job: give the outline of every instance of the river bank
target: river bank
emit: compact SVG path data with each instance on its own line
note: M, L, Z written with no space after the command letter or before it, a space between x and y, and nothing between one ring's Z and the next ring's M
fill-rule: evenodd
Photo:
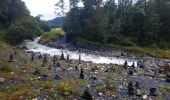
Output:
M144 97L142 96L147 96L147 98L169 99L169 88L170 84L165 81L165 76L158 73L154 76L149 76L153 73L148 70L147 72L148 68L143 68L145 69L139 67L135 68L134 75L129 75L128 73L131 68L125 69L122 65L106 64L98 64L90 62L83 61L82 60L80 64L77 60L60 60L60 56L57 56L57 60L56 64L53 64L53 57L47 55L47 60L46 65L42 66L44 55L40 59L40 55L36 53L32 61L32 53L26 51L19 48L8 46L10 45L3 44L1 49L0 56L0 69L3 65L7 70L5 72L1 70L0 73L0 78L5 80L0 82L1 86L0 87L0 99L36 99L40 100L47 99L58 100L63 99L67 100L68 99L82 99L81 96L83 95L84 91L87 86L89 87L89 93L92 95L93 99L102 99L106 100L119 99L119 100L128 99L130 100L134 98L139 99ZM141 97L134 95L128 95L127 90L128 92L128 83L132 81L140 83L142 95ZM157 87L158 95L157 97L148 97L149 93L149 89L152 86ZM11 53L14 55L13 62L8 62L10 54ZM81 71L82 67L84 71L84 79L81 79L80 76ZM59 62L60 66L57 65L57 62ZM150 75L147 75L148 72Z
M170 59L169 58L165 58L168 57L168 53L164 53L167 51L160 50L158 53L157 51L151 50L145 50L144 48L140 48L126 47L125 48L120 46L106 45L99 44L86 42L81 42L74 45L72 44L66 43L64 38L60 38L60 39L55 40L55 42L53 41L46 43L42 42L41 39L37 42L39 43L49 47L56 48L61 48L65 50L65 49L71 51L77 51L81 53L93 54L97 55L101 55L105 57L113 57L125 59L131 59L131 61L135 61L139 62L139 66L142 65L149 68L150 67L160 68L165 66L170 63ZM163 58L157 56L157 57L152 56L150 55L149 57L149 53L146 52L150 52L150 51L155 53L155 51L157 55L160 52L163 52L164 55L166 55L166 57L164 56ZM137 49L138 50L133 50L133 49ZM148 54L145 54L146 53ZM137 63L136 64L137 66Z

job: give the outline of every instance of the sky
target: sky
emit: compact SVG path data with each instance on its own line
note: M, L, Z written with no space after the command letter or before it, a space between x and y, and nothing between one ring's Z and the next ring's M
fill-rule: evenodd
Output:
M42 20L50 20L56 17L57 16L54 12L56 7L55 8L55 4L56 4L58 0L21 0L24 1L32 16L37 16L38 14L42 14L43 16L42 15ZM69 0L65 0L67 1Z
M37 15L41 14L44 15L40 18L43 20L50 20L55 18L58 16L54 13L55 11L55 7L56 9L55 4L60 0L21 0L24 1L26 5L29 10L31 15L33 16L37 16ZM65 3L68 7L69 1L69 0L64 0ZM83 4L81 3L79 3L79 6L83 6Z

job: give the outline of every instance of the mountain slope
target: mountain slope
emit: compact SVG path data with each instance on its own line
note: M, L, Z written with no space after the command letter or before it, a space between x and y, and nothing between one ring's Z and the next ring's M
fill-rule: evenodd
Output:
M56 28L57 27L61 27L62 24L64 20L64 17L57 17L51 20L48 21L52 24L52 26Z

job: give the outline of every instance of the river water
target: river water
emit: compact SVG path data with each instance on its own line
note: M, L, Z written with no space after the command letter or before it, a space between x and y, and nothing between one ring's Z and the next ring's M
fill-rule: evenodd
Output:
M100 64L104 63L109 64L111 63L114 64L123 65L125 61L127 61L129 66L131 66L134 61L136 67L137 65L137 61L133 59L128 58L114 57L108 57L100 55L93 54L89 53L81 53L77 51L70 51L67 49L60 49L48 47L38 43L38 40L41 38L40 37L36 38L35 37L34 41L25 40L20 46L25 46L29 49L26 51L31 51L37 53L45 54L49 54L51 56L57 55L60 56L63 51L65 56L68 54L69 54L70 59L77 60L79 59L79 55L81 55L81 60L86 61L90 61L94 63L102 63Z

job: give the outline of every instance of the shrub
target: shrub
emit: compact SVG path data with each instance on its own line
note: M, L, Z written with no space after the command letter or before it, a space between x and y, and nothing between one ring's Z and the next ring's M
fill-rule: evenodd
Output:
M46 32L41 38L40 42L44 43L53 42L51 41L56 41L59 37L64 35L65 34L63 30L59 29L54 29L49 32Z
M11 72L13 70L10 68L11 66L5 62L0 61L0 72Z
M63 95L64 96L68 96L72 95L77 96L75 95L80 95L74 84L71 82L72 83L68 82L60 82L62 83L58 84L57 91Z
M26 39L32 39L37 36L41 34L41 31L38 23L36 19L32 17L23 17L19 19L18 19L11 23L11 24L7 32L6 37L6 39L10 42L8 43L15 44L16 44L21 42Z

